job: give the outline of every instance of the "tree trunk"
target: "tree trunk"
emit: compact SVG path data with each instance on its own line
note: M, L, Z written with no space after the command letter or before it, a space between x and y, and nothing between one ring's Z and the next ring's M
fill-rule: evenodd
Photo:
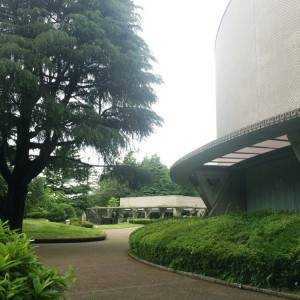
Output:
M8 187L8 192L6 197L2 198L1 205L1 214L0 216L3 221L9 221L10 229L14 230L16 229L20 232L22 232L23 217L24 213L25 202L28 190L26 185L19 184L15 184Z

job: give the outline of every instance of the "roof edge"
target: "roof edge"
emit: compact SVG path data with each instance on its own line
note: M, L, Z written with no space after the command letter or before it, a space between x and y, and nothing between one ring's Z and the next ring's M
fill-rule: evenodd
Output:
M261 121L247 126L235 131L216 139L211 142L200 147L189 153L178 160L170 167L170 176L174 182L188 186L192 186L188 182L189 172L202 166L205 162L205 156L207 156L209 160L208 161L213 159L220 155L224 155L230 152L235 151L243 147L248 146L252 143L256 143L270 138L274 138L280 135L286 134L288 132L294 131L300 128L299 124L300 114L300 108L293 110Z

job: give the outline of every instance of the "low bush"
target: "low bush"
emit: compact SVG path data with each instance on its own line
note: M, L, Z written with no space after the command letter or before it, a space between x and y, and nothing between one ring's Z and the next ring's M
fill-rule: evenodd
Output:
M51 209L49 215L49 220L52 222L61 222L66 220L67 218L64 208L59 205L57 205Z
M148 224L153 222L153 220L152 219L144 218L137 218L135 219L129 219L129 223L134 224L144 224L142 225Z
M69 204L65 203L61 203L57 205L61 207L64 209L66 217L66 219L70 219L76 217L76 215L74 207L73 207Z
M70 205L65 203L61 203L59 204L58 204L51 209L49 213L49 220L53 222L62 222L68 219L75 217L75 212L74 208Z
M28 218L37 219L48 219L50 215L48 211L32 211L34 212L27 213L26 217Z
M80 218L76 217L72 217L74 218L70 218L70 224L76 226L80 226L81 225L81 221Z
M94 226L94 224L88 221L84 222L80 225L83 227L88 228L93 228Z
M151 262L175 269L206 275L229 281L261 287L299 292L300 280L300 211L291 212L283 211L279 212L267 211L258 211L260 212L239 213L213 217L168 219L155 222L139 229L132 233L130 237L130 251L135 255Z
M55 269L46 269L34 253L34 248L27 239L26 234L19 234L15 231L9 230L8 224L0 222L0 299L30 300L35 299L41 300L46 299L60 299L63 295L65 290L69 289L70 285L74 278L71 267L64 275Z

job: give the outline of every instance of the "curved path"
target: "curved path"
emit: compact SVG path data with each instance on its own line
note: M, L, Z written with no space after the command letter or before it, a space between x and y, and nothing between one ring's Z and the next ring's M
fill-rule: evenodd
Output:
M120 229L104 230L108 237L104 241L84 243L42 244L37 245L37 253L41 260L49 267L57 268L66 271L71 263L75 271L75 273L78 277L74 288L68 294L76 300L79 299L89 300L94 291L96 300L101 299L105 300L112 299L125 299L132 300L137 299L141 300L146 299L162 299L166 300L171 299L210 299L214 300L219 299L225 300L230 299L254 299L258 300L283 299L277 297L216 284L161 270L139 262L128 256L128 236L136 228L129 228L125 229Z

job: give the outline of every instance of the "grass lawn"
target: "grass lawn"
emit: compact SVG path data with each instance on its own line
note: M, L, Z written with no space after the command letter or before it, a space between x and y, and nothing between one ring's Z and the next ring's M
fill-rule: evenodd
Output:
M103 233L102 229L122 228L131 227L135 227L138 225L125 223L110 225L95 225L93 229L76 226L68 225L61 223L50 222L43 219L24 219L23 224L23 232L30 238L38 239L41 238L63 238L86 237L93 237L102 235Z

